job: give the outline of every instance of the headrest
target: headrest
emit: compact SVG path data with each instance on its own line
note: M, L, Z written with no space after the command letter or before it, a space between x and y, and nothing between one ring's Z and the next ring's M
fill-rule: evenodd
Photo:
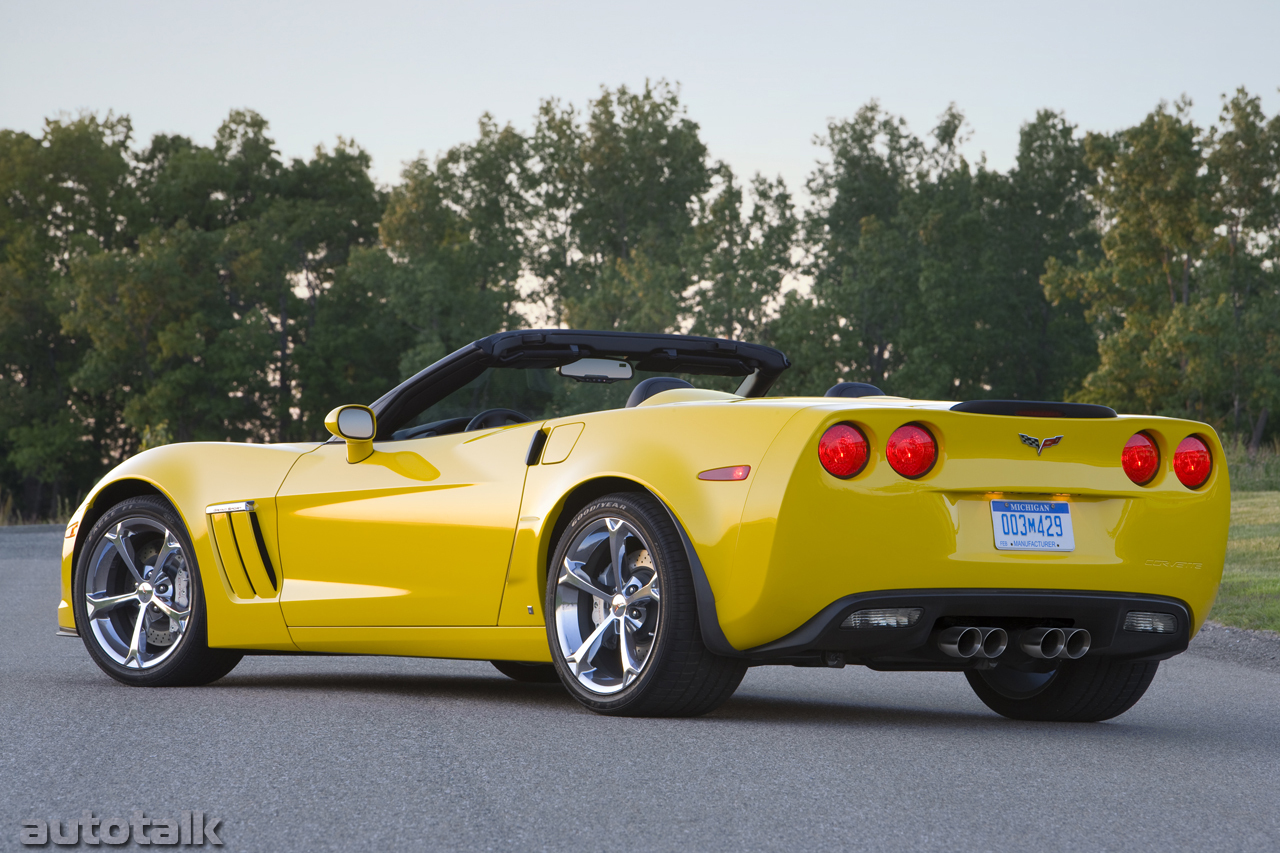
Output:
M625 407L634 407L645 400L660 392L680 388L693 388L692 384L680 378L661 376L657 376L643 380L634 387L626 402Z
M868 396L883 396L884 392L875 386L867 383L853 382L840 382L826 391L824 397L837 397L852 398Z

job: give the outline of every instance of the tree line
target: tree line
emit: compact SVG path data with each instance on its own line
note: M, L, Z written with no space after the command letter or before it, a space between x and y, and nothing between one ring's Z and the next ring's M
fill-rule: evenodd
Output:
M551 98L541 104L528 133L483 115L475 139L405 165L399 184L383 189L370 177L370 156L350 139L287 162L276 149L263 116L232 111L209 145L165 133L137 145L127 116L87 114L48 120L40 136L0 130L0 487L28 517L57 515L111 465L151 445L188 440L302 441L324 438L323 417L337 403L371 400L400 380L475 338L537 319L579 328L690 332L766 343L788 351L794 363L775 393L819 394L839 380L869 381L896 395L942 399L1006 398L1087 400L1131 411L1194 417L1257 444L1276 431L1268 418L1280 399L1280 124L1244 89L1226 98L1216 124L1198 127L1186 101L1159 105L1137 125L1112 133L1083 133L1061 114L1044 110L1022 127L1016 163L1004 173L964 158L965 118L952 107L924 137L874 101L824 129L802 208L782 179L742 178L712 157L673 86L606 89L581 109Z

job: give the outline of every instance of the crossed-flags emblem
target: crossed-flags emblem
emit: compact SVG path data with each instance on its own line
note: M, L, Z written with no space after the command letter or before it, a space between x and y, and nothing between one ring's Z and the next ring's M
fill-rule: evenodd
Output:
M1030 436L1026 434L1019 434L1021 441L1026 445L1036 450L1038 456L1046 449L1060 443L1064 436L1060 435L1055 437L1046 438L1042 440Z

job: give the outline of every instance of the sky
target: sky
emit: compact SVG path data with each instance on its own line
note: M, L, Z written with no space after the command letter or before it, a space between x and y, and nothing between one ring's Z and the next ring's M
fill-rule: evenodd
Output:
M378 182L395 184L405 161L472 139L482 112L527 131L541 100L552 96L581 107L604 86L642 87L647 79L675 82L714 159L726 160L739 175L780 175L798 191L821 153L812 142L831 120L847 117L873 98L923 136L952 101L969 119L968 158L1004 170L1015 160L1019 126L1043 107L1061 111L1084 130L1111 131L1136 123L1161 101L1190 96L1196 121L1209 124L1219 113L1221 95L1242 85L1261 97L1268 116L1280 111L1280 2L1199 2L948 3L550 2L218 2L80 2L0 0L0 128L39 134L45 118L85 110L129 114L140 143L156 132L180 133L206 144L231 109L251 107L266 117L285 157L308 156L316 145L350 137L371 153Z

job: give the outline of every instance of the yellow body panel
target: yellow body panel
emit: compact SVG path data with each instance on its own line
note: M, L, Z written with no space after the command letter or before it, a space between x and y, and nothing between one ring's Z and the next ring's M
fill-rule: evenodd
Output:
M289 626L495 626L521 500L528 447L539 425L525 424L513 427L378 444L370 457L349 464L344 444L328 444L300 460L286 479L277 499L283 572L282 608Z
M605 476L630 481L646 488L666 504L688 532L709 575L715 575L712 585L731 585L738 526L750 483L697 480L697 472L718 466L757 465L783 424L796 413L794 407L762 405L731 412L724 404L678 403L608 411L573 417L586 422L569 458L561 463L536 465L529 469L500 621L501 625L542 625L547 556L554 546L550 540L566 497L582 484ZM734 423L740 413L749 419L740 429ZM552 420L544 428L555 431L560 422Z
M1026 418L950 412L949 405L884 397L745 399L690 389L659 394L641 406L477 432L373 444L373 455L352 464L343 444L279 446L188 444L151 450L118 467L98 488L133 479L154 485L175 504L190 529L207 594L211 644L228 647L547 661L543 606L551 538L573 492L603 477L646 488L667 506L687 533L710 585L721 630L730 643L743 651L784 637L839 597L876 590L981 588L1108 591L1172 596L1189 604L1197 631L1213 601L1221 575L1231 497L1222 449L1211 429L1194 422L1152 417L1093 419ZM1071 502L1077 549L1067 554L996 551L989 508L991 498L1051 497ZM232 500L253 500L281 590L257 589L266 580L255 549L246 568L247 593L218 568L205 507ZM895 428L910 421L928 425L942 448L937 466L919 481L900 478L883 459L884 442ZM818 463L817 442L824 429L841 420L858 424L869 437L873 456L862 474L850 480L832 478ZM1208 441L1217 464L1208 484L1193 493L1172 474L1173 447L1192 432ZM1162 470L1148 486L1133 485L1119 467L1120 448L1140 428L1157 437ZM742 464L752 468L744 481L702 481L697 472ZM63 596L69 602L72 550L90 531L74 528L64 553ZM541 464L525 465L531 439L539 429L549 434ZM1038 457L1017 434L1065 438ZM96 490L72 520L77 525L100 492ZM70 609L62 606L58 623L71 628Z
M95 520L103 508L96 503L101 494L133 480L161 492L182 517L191 538L205 593L210 644L214 646L271 650L296 650L286 628L277 597L241 597L218 568L206 507L220 502L254 500L258 507L269 549L274 538L272 508L276 492L291 466L315 445L250 445L223 443L190 443L169 445L144 452L120 465L98 484L70 520L77 529L75 539L65 539L61 580L63 601L70 603L74 550L89 536L91 524L81 524L90 510ZM61 626L74 629L70 607L59 610Z
M374 627L352 628L328 627L297 627L290 630L299 648L310 651L355 654L371 654L485 660L512 660L528 662L547 662L551 660L546 634L542 627L502 628L490 627Z

